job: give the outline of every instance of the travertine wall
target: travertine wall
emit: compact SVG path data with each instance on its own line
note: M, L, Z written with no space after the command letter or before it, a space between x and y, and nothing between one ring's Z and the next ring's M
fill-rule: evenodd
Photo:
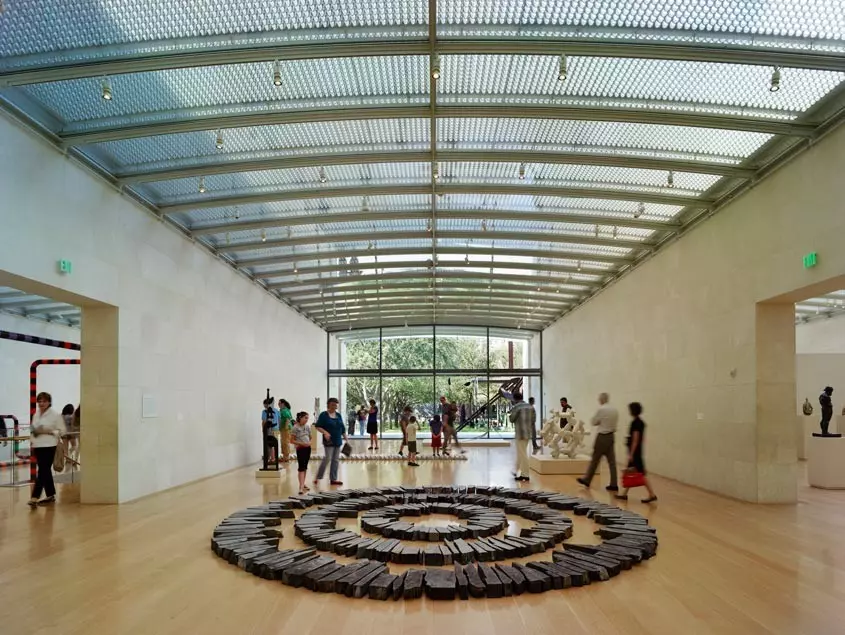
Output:
M586 304L544 332L545 391L547 398L566 393L585 416L595 405L595 394L606 389L621 410L632 399L644 403L647 426L646 462L654 472L733 497L760 502L792 502L796 500L795 399L795 331L792 325L791 297L780 304L756 304L814 284L813 294L822 290L826 281L845 274L845 216L842 205L845 191L841 168L845 163L845 131L843 127ZM802 268L802 255L812 251L819 253L819 265L810 271Z
M83 502L125 501L256 461L260 455L260 408L266 386L289 399L295 407L310 411L315 397L325 393L326 333L181 237L8 120L0 119L0 282L83 305L82 363L83 447ZM73 274L62 277L56 271L56 261L63 258L73 260ZM156 417L142 418L142 396L150 396Z

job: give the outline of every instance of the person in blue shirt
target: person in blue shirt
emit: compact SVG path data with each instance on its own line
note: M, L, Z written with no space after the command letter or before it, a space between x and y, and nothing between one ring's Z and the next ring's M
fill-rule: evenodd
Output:
M325 454L319 467L314 483L316 485L324 478L326 467L330 464L330 485L344 485L338 478L338 472L339 460L342 446L347 440L347 435L342 416L338 411L338 398L330 397L327 402L327 410L321 413L318 418L315 426L318 433L322 434Z
M274 406L274 399L272 397L264 400L261 416L262 426L262 435L267 434L267 441L270 446L270 462L277 463L278 443L277 434L279 429L280 413L278 409ZM268 406L272 406L272 414L269 425L267 424L268 410Z

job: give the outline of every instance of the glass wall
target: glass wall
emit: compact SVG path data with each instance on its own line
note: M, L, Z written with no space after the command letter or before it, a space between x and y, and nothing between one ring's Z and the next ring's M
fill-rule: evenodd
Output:
M542 369L540 333L529 330L438 325L343 331L328 334L328 396L338 397L345 418L357 419L357 412L369 409L368 401L373 398L378 405L380 436L387 438L400 438L399 419L404 408L410 405L420 424L420 436L430 436L429 420L440 411L440 396L445 397L456 405L460 416L462 437L513 437L513 428L508 419L509 404L501 395L500 388L521 385L526 398L535 397L538 419L542 419ZM366 426L354 426L355 436L364 434Z

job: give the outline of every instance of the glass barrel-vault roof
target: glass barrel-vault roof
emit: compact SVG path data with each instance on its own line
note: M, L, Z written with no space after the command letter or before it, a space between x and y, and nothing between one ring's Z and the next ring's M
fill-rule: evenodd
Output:
M532 326L544 326L658 248L703 214L718 210L723 201L845 113L845 6L838 0L718 0L709 3L663 0L561 3L555 0L404 0L347 2L343 0L235 0L228 3L194 0L190 10L168 0L14 0L0 10L0 105L76 158L91 165L138 200L328 330L404 324L401 306L372 299L383 292L413 297L413 320L455 321L434 299L436 292L457 294L447 301L462 321L512 328L529 322L509 293L543 306L532 315ZM328 311L314 299L329 296L338 308ZM372 310L360 311L357 298L365 298ZM494 285L500 304L490 306Z

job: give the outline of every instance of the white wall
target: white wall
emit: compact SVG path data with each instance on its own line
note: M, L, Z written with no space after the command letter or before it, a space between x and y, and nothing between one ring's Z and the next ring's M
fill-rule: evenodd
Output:
M814 408L813 418L819 414L818 396L823 388L829 385L834 387L834 413L839 414L845 404L845 317L838 316L827 319L819 319L796 326L796 403L799 414L805 398L809 399Z
M79 352L64 349L0 339L0 414L13 414L24 424L29 424L29 372L31 363L38 359L79 359ZM59 412L66 403L78 404L80 393L80 376L79 367L75 365L41 365L38 370L37 390L52 393L54 406ZM65 341L79 344L80 334L78 329L52 324L0 313L0 330ZM7 420L7 427L12 424Z
M841 128L782 169L544 332L545 395L567 394L585 415L595 406L596 393L606 389L620 408L633 399L644 403L647 424L646 461L654 472L737 498L763 502L791 502L796 500L797 464L796 458L793 308L789 302L758 304L796 289L819 285L845 273L843 186L841 165L845 164L845 128ZM802 268L802 254L818 251L820 264L810 271Z
M259 412L266 387L306 411L325 390L326 333L197 247L47 146L10 122L0 118L0 228L7 237L0 252L0 270L31 282L49 285L53 298L64 294L83 307L83 361L98 369L92 376L83 369L83 502L125 501L250 463L260 455ZM141 418L142 395L153 395L159 413L156 418ZM63 258L73 261L73 275L62 277L56 271L56 260ZM98 303L120 309L114 321Z

